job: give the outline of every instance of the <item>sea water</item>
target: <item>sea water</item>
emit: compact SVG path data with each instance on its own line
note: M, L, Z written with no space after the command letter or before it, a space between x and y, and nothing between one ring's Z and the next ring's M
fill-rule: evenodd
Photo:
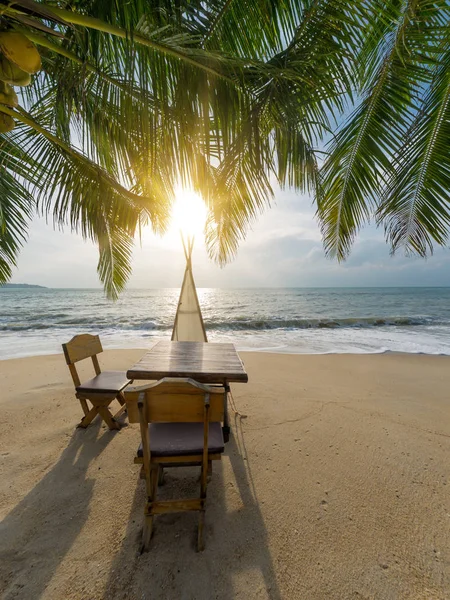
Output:
M198 294L209 341L235 342L237 349L294 353L374 353L390 351L436 354L450 354L450 288L354 288L222 289L198 288ZM116 303L107 300L101 290L88 289L0 288L0 359L60 352L62 343L79 333L100 334L104 348L148 348L155 340L170 339L180 289L126 290Z

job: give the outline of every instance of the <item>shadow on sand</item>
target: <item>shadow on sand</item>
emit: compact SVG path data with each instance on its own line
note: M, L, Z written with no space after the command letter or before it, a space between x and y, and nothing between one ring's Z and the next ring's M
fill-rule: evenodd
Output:
M37 599L42 595L57 569L79 534L89 514L89 505L93 492L94 480L86 478L87 469L91 461L100 455L106 447L115 437L115 432L101 429L101 422L99 418L87 430L76 429L57 463L15 507L5 518L0 525L0 573L4 599L12 598ZM32 461L33 448L30 448L30 461Z
M268 536L253 484L250 465L240 424L237 417L223 460L214 464L212 480L208 487L205 536L206 550L200 554L195 551L197 513L179 513L157 516L149 552L139 556L138 551L142 528L145 497L144 481L138 480L126 532L120 549L113 562L104 594L104 599L183 600L228 600L240 598L236 588L238 584L252 590L252 596L281 600L267 540ZM160 498L195 496L199 490L199 468L166 469L165 484L157 491Z

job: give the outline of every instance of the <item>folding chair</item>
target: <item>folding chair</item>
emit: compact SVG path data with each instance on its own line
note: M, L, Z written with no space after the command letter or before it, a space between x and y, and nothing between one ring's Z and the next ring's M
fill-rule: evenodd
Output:
M127 410L122 391L131 381L126 376L125 372L115 371L101 371L97 355L103 351L99 337L87 334L74 336L68 343L62 345L66 361L68 366L75 386L76 396L79 399L84 415L78 427L87 428L98 413L111 430L120 429L120 425L116 419ZM78 361L91 357L96 376L88 381L81 383L75 365ZM112 415L108 407L116 398L121 406L119 411ZM93 405L89 408L88 401Z
M198 551L204 550L203 534L208 474L212 460L219 460L224 450L224 443L221 424L224 412L224 388L207 386L190 379L180 378L165 378L148 386L140 393L138 403L142 444L138 451L143 460L143 466L146 482L147 500L145 508L145 519L141 551L148 550L151 537L154 515L172 512L191 511L199 511L197 546ZM160 501L156 499L160 469L170 466L190 466L201 465L200 496L196 498Z

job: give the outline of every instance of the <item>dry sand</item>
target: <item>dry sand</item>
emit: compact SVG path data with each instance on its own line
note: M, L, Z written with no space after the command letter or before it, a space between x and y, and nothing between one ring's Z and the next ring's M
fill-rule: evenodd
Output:
M207 599L338 599L427 600L450 599L450 358L406 355L306 356L243 353L251 382L234 386L235 403L241 415L234 415L233 434L221 463L214 465L214 475L208 490L206 551L198 555L194 549L197 514L164 515L157 519L150 553L140 556L137 552L143 516L144 488L133 460L139 437L138 425L126 426L119 432L109 432L97 421L87 430L74 429L81 414L62 355L0 361L1 398L0 471L0 596L6 600L63 599ZM162 497L198 489L196 469L170 470L160 491ZM126 368L142 355L142 351L105 351L101 361L104 368Z

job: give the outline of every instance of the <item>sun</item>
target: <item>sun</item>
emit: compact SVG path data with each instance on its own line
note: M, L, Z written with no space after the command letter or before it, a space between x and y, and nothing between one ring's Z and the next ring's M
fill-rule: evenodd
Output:
M207 211L205 204L198 194L190 190L179 187L176 191L176 199L172 208L171 220L167 234L176 233L178 236L180 232L186 236L195 236L203 233L206 221Z
M176 191L175 201L172 207L170 223L165 233L160 237L154 233L150 225L144 226L140 232L140 242L144 245L154 245L156 242L159 247L171 249L180 248L180 232L185 237L196 237L199 242L203 234L206 220L207 212L206 206L200 196L193 191L189 189L178 187Z

